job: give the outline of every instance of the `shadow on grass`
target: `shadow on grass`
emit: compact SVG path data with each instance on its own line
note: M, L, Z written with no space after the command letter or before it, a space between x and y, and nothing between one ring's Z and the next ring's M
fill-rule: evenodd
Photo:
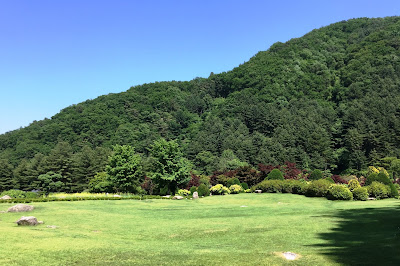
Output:
M319 238L325 240L325 244L317 245L322 248L322 253L330 258L334 261L346 265L400 265L400 206L391 208L371 208L363 209L341 210L335 217L340 220L337 226L330 232L319 234Z

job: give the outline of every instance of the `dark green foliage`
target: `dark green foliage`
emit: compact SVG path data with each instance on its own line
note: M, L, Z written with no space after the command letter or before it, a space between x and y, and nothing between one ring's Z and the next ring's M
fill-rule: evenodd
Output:
M284 180L276 180L272 179L274 180L265 180L258 184L252 187L252 190L262 190L262 192L269 193L280 193L283 191L283 187L285 182Z
M304 190L304 194L307 196L314 197L325 197L328 193L329 188L332 184L332 183L324 179L320 179L313 181L306 186L305 186Z
M193 195L193 193L197 191L197 187L196 186L192 186L190 189L190 194Z
M235 178L228 179L226 183L226 186L229 187L236 184L236 185L240 185L240 183L239 179L235 177Z
M244 190L250 189L249 188L247 183L246 183L240 183L240 184Z
M266 180L284 180L284 178L282 172L278 169L273 169L268 175L266 178Z
M351 191L346 187L342 185L332 185L329 189L328 191L327 198L333 200L351 200L353 199L353 195Z
M309 180L318 180L323 178L323 174L321 170L317 169L316 169L312 171L308 177Z
M198 188L197 189L199 197L205 196L209 196L210 192L210 191L207 185L203 184L200 184Z
M357 200L365 201L367 200L369 195L366 187L356 187L358 188L354 188L352 192L353 194L354 199Z
M50 171L45 174L43 174L38 177L39 185L40 190L44 192L47 196L50 192L58 192L65 191L67 187L68 186L64 183L65 181L61 174L58 174Z
M159 138L176 139L182 148L181 158L189 159L196 170L209 175L214 171L265 164L282 165L287 161L295 162L299 168L332 170L336 174L348 169L361 170L377 159L387 157L400 158L400 108L400 69L398 61L400 54L399 16L373 19L363 18L340 22L313 31L300 38L295 38L285 43L276 43L266 51L259 52L247 62L230 71L186 82L159 82L132 87L124 93L106 95L66 108L51 118L34 122L29 126L0 136L0 190L15 188L30 190L38 187L38 176L51 171L61 175L66 192L83 191L96 173L103 171L112 145L132 145L148 164L142 169L149 173L154 171L148 148ZM241 182L247 182L251 186L261 181L254 172L246 176L238 176ZM281 167L288 179L301 175L295 166ZM393 159L384 161L394 174L399 174L400 162ZM169 174L156 176L159 181L178 178ZM165 169L156 163L157 173L164 173ZM176 190L174 182L164 181L173 186L168 190ZM180 165L186 165L189 161L183 160ZM323 178L311 176L311 180Z
M390 196L390 188L382 183L375 181L373 181L370 185L366 186L367 189L370 196L375 198L380 199L386 198Z

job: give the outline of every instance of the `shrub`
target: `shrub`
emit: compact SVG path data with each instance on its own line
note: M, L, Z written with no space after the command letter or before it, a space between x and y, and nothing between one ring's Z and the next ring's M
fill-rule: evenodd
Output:
M329 188L332 184L332 183L328 181L323 179L321 179L313 181L305 186L302 191L306 196L317 197L324 197L327 195Z
M331 185L331 186L328 191L327 198L333 200L351 200L353 199L353 195L351 191L346 187L342 185Z
M185 196L185 197L191 194L192 193L188 190L184 189L179 189L177 194L181 196Z
M333 184L335 184L335 181L330 177L325 177L327 178L323 178Z
M323 178L323 174L321 170L316 169L312 171L308 178L310 180L318 180Z
M252 190L251 189L247 189L243 191L246 193L252 193Z
M379 199L385 198L389 197L390 193L390 191L389 187L379 182L375 181L373 181L370 185L366 187L370 196Z
M7 195L11 197L12 198L26 198L26 192L22 191L23 190L12 189L11 190L5 191L4 191L0 194L0 198L1 197L5 195Z
M268 175L266 179L267 180L284 180L284 178L282 172L278 169L273 169Z
M193 193L197 191L197 187L196 186L192 186L190 189L190 194L193 195Z
M352 191L357 188L360 188L361 187L357 179L353 179L348 182L348 187L350 190L351 191Z
M354 199L357 200L365 201L367 200L369 195L368 192L367 188L363 187L356 187L358 188L354 188L352 192L353 194Z
M26 198L28 199L37 198L39 197L39 194L35 192L26 192L25 197Z
M347 184L348 182L348 181L341 177L342 176L336 175L332 175L331 177L335 183L343 184Z
M233 194L237 194L241 192L243 192L243 188L239 185L235 184L233 186L232 184L229 188L229 189L232 195Z
M391 198L392 197L397 198L399 195L398 191L395 187L394 185L389 178L384 172L379 172L381 173L373 173L369 175L365 183L367 185L369 185L373 183L374 182L379 182L385 185L389 186L390 192L389 194Z
M239 185L241 185L244 190L250 189L249 188L247 183L242 183Z
M240 185L240 182L238 178L231 178L227 180L226 185L229 187L233 185Z
M205 196L209 196L210 192L210 191L207 185L204 184L200 184L198 188L197 189L197 190L199 197Z
M218 184L210 188L210 192L213 194L219 195L223 195L230 194L230 190L226 187L221 184Z
M278 193L282 192L283 188L284 181L282 180L264 180L258 184L254 186L253 186L252 190L262 190L263 192L270 193Z
M283 183L283 187L282 192L287 193L299 194L302 188L307 185L306 181L303 179L296 180L292 179L288 179Z

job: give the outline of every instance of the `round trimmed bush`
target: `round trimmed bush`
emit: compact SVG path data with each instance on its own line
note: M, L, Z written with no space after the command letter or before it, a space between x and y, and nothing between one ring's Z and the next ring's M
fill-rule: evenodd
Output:
M247 183L242 183L239 185L241 185L244 190L250 189L249 188Z
M282 192L286 193L301 194L301 189L307 185L307 182L303 179L297 180L291 179L287 179L289 180L285 180L283 184L283 188Z
M361 187L358 181L359 180L353 179L351 179L348 183L348 189L349 187L350 191L354 191L353 190Z
M356 187L358 188L354 188L352 192L353 194L354 199L357 200L365 201L367 200L369 195L368 192L367 188L363 187Z
M241 192L243 192L243 188L239 185L235 184L233 186L232 184L229 188L229 189L232 195L233 194L237 194Z
M210 191L207 185L204 184L200 184L198 188L197 189L197 190L199 197L205 196L209 196L210 192Z
M351 191L346 187L342 185L331 185L328 191L327 198L333 200L351 200L353 199L353 195Z
M284 181L282 180L264 180L258 184L254 186L253 186L252 190L262 190L262 192L271 193L278 193L282 192L283 188Z
M279 169L273 169L268 175L266 178L266 180L284 180L284 177L282 173Z
M325 177L327 178L323 178L333 184L335 184L335 181L330 177Z
M385 198L389 197L390 193L390 191L389 187L379 182L375 181L373 181L370 185L366 187L370 196L379 199Z
M318 180L323 178L323 174L321 170L317 169L316 169L312 171L308 178L310 180Z
M313 181L303 188L304 193L306 196L315 197L324 197L327 195L329 188L332 184L332 183L328 181L323 179L321 179Z
M193 195L193 193L197 191L197 187L196 186L192 186L190 189L190 194Z
M230 190L226 187L221 184L218 184L210 188L210 192L213 194L218 195L223 195L230 194Z

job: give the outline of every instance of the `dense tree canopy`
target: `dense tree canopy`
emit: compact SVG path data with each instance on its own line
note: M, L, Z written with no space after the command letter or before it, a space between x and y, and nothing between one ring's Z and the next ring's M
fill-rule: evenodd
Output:
M161 169L152 169L152 157L157 158L151 148L153 142L162 138L167 141L176 140L182 149L179 158L187 158L193 165L194 170L207 174L240 166L250 165L255 166L260 163L277 165L289 160L302 168L328 170L336 173L357 171L375 163L381 158L387 157L400 158L400 17L375 18L362 18L339 22L283 43L278 42L231 71L183 82L159 82L132 87L126 92L103 96L66 108L51 118L34 122L29 126L0 136L0 189L14 187L28 190L38 187L37 177L51 171L62 176L61 182L68 191L81 191L87 188L90 180L99 172L104 171L113 145L131 145L147 164L144 170L157 174ZM393 161L393 171L400 175L399 162Z

